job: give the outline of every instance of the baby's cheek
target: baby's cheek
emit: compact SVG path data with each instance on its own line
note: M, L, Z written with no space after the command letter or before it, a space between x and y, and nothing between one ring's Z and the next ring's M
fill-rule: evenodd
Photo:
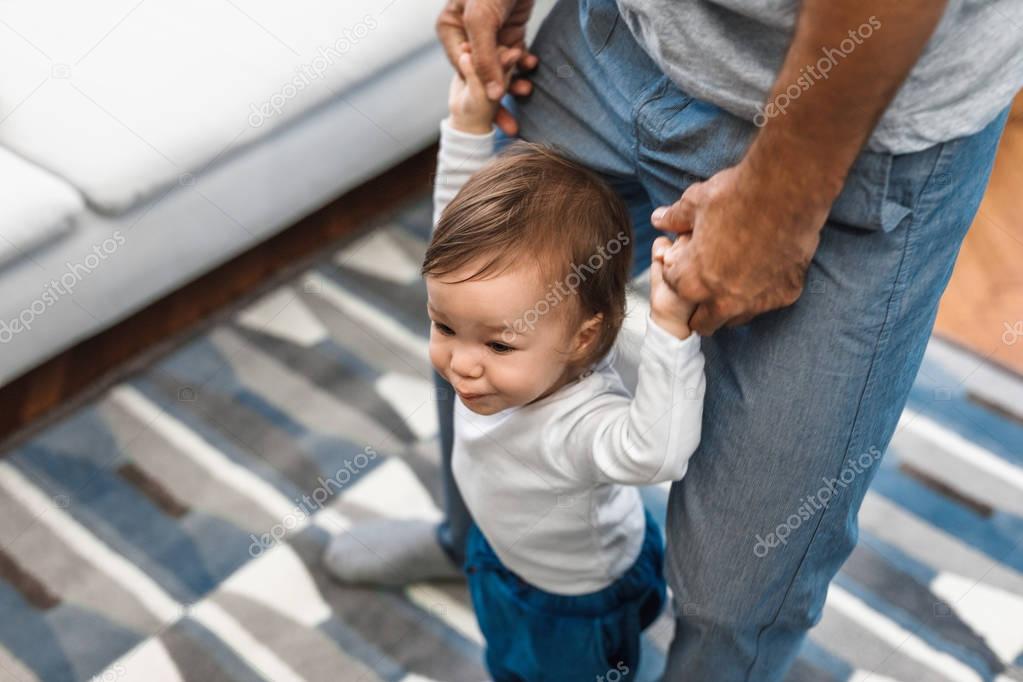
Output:
M533 400L538 393L544 389L543 382L543 363L537 358L528 358L524 356L519 358L513 371L507 379L514 387L514 391L518 397L525 401Z
M447 364L444 360L445 353L440 343L435 338L437 332L431 332L429 347L429 357L432 365L438 372L444 375L443 369Z
M488 382L493 390L504 395L508 398L513 398L519 393L519 385L521 381L520 374L521 370L517 362L505 358L505 361L490 365L487 369L487 374Z

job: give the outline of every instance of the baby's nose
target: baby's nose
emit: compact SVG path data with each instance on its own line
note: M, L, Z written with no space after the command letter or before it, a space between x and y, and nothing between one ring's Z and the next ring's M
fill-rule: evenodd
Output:
M474 352L465 351L467 352L456 352L452 354L451 368L454 373L461 377L472 378L478 378L482 373L482 366L479 362Z

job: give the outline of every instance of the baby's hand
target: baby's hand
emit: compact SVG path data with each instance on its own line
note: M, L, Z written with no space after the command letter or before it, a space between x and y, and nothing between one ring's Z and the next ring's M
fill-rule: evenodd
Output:
M457 130L468 133L481 134L489 133L498 110L501 103L489 99L482 82L473 67L468 43L463 43L463 50L458 59L458 72L453 77L449 90L449 109L451 125ZM522 57L522 50L518 48L507 48L502 46L498 48L498 59L503 69L506 89L509 86L512 72L516 63Z
M684 300L663 280L663 253L672 247L672 241L663 235L654 240L652 248L652 260L650 276L650 295L651 317L659 326L680 339L685 339L690 335L689 320L695 309L695 304ZM681 235L676 239L683 240L683 244L689 241L690 235Z

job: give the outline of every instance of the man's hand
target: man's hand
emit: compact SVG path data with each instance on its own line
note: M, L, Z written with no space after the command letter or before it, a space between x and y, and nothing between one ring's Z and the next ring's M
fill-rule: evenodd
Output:
M700 335L709 335L724 324L742 324L758 314L794 303L801 294L806 270L818 245L819 229L828 214L827 203L819 204L815 210L801 197L789 196L792 186L772 188L770 175L751 176L745 164L721 171L705 182L691 185L675 204L654 214L653 225L659 229L692 234L692 240L677 240L664 256L664 278L683 299L699 304L688 325Z
M538 59L527 50L525 44L525 28L535 0L449 0L437 20L436 28L438 36L452 65L457 69L463 43L469 42L474 66L485 86L488 97L497 102L504 94L506 88L498 56L500 47L521 49L521 56L518 62L519 69L530 70L536 67ZM517 134L517 124L509 112L502 107L498 111L496 123L508 135ZM507 88L513 95L524 96L531 92L532 85L527 79L513 78Z
M764 124L739 164L687 189L678 203L655 210L651 223L661 230L692 233L691 242L682 250L677 243L665 257L664 278L684 297L699 304L689 325L701 335L710 335L724 324L741 324L766 311L792 304L802 292L805 274L818 245L820 231L854 160L887 106L914 65L944 11L946 0L859 0L850 3L831 0L802 0L793 40L768 100L770 104L787 97L786 107L765 107ZM823 80L807 81L806 70L822 58L822 46L842 46L842 58Z

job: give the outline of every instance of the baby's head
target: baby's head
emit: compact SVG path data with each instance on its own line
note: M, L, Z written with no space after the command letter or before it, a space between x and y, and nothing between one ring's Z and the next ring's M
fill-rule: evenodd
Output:
M610 351L623 322L632 257L631 228L628 212L619 197L596 174L548 149L537 145L517 143L470 179L442 213L436 226L421 269L427 285L431 321L430 358L435 368L460 394L465 405L479 414L492 414L510 407L528 404L561 388Z

